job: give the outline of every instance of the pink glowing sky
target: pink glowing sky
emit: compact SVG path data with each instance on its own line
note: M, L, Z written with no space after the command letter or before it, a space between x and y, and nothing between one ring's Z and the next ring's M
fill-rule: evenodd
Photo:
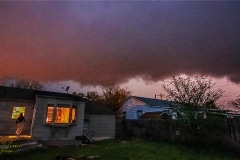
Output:
M114 83L129 89L134 95L151 97L162 92L161 85L164 81L172 77L184 74L190 76L203 74L212 76L220 88L226 90L223 100L228 100L240 95L240 28L240 2L234 1L190 2L184 1L180 2L174 1L89 1L50 1L37 2L31 1L4 2L0 1L0 82L3 86L13 80L20 79L36 80L45 84L47 90L61 91L62 86L70 85L70 90L80 92L97 89L103 84Z

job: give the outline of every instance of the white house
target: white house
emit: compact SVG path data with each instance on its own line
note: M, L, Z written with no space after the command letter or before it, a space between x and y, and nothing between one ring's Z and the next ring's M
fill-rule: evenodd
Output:
M152 98L141 97L135 96L130 96L124 101L119 110L118 113L120 113L120 117L124 119L139 119L144 113L155 112L160 112L167 113L172 119L176 119L177 117L177 113L173 108L173 102L165 100L156 99Z

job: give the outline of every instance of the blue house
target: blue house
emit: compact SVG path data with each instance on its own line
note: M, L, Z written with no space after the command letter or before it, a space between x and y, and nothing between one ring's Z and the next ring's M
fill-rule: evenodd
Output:
M151 98L142 97L134 96L130 96L124 101L120 108L118 112L121 118L126 119L140 119L143 114L148 113L154 112L159 113L159 119L161 118L161 114L167 115L165 114L167 114L173 119L177 119L177 111L174 110L173 106L174 106L173 102L170 101Z

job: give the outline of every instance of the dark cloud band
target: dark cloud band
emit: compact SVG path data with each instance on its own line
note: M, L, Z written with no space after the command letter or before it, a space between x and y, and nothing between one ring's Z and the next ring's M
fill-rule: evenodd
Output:
M1 42L0 51L0 78L24 78L42 81L74 80L84 84L97 85L105 84L110 82L119 83L125 82L129 79L136 77L141 77L147 80L158 81L179 74L206 74L218 77L227 76L232 82L240 83L240 46L240 2L234 2L114 2L0 2L0 44Z

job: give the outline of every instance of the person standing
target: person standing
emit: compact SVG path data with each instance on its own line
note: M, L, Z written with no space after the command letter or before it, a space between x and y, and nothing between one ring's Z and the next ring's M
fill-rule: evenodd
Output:
M19 137L24 127L25 117L24 118L23 113L20 113L20 114L17 119L16 122L17 127L16 134L18 137Z

